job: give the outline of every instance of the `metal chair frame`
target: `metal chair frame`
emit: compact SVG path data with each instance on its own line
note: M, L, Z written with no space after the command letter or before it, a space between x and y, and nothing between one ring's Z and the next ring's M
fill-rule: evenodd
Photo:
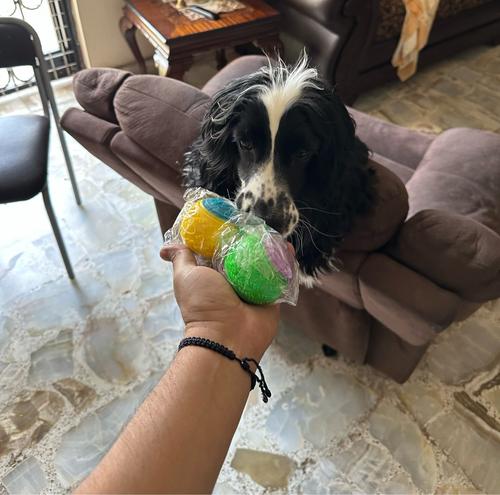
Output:
M81 205L81 199L64 133L60 123L60 117L50 81L48 70L38 35L30 25L23 20L12 18L0 18L0 25L5 24L17 25L28 33L31 39L35 55L35 59L32 65L39 94L42 104L44 113L48 120L50 130L51 111L54 120L63 152L69 176L77 205ZM70 279L74 279L74 274L65 246L51 203L47 181L42 191L44 204L68 275ZM3 67L0 62L0 67Z

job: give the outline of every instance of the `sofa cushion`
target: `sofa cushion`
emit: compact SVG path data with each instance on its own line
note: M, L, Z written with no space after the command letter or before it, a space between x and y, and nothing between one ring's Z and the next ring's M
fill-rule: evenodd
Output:
M198 134L201 121L211 101L210 97L201 91L189 85L177 80L155 76L140 75L128 78L119 89L115 98L115 109L119 124L127 136L162 162L167 163L175 169L179 169L183 159L183 154Z
M372 167L376 175L376 201L374 206L368 214L357 219L351 233L347 235L341 246L343 251L371 251L379 248L388 242L406 218L408 210L408 199L405 187L401 181L392 171L375 162L371 162Z
M132 73L116 69L86 69L77 73L73 79L73 87L76 99L81 106L88 112L109 122L116 123L117 121L113 106L113 100L117 90Z
M500 234L500 195L499 191L500 177L500 135L479 130L458 128L445 131L430 146L416 172L407 184L410 205L409 218L424 209L442 210L471 218L487 226L495 232Z

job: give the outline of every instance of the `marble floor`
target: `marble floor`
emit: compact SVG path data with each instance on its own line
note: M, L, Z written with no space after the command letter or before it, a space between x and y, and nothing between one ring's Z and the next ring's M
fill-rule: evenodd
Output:
M172 291L171 269L157 257L161 239L151 199L111 171L70 139L70 147L84 203L80 208L75 204L56 137L50 150L50 191L76 275L76 282L68 281L39 196L25 203L0 206L0 494L67 492L92 469L170 362L183 327ZM216 486L216 493L438 493L500 493L500 300L482 306L471 318L446 330L435 342L408 383L397 385L371 369L323 356L319 345L303 337L300 332L284 327L262 362L274 398L265 406L253 392ZM469 125L500 132L500 48L477 48L421 72L407 84L390 84L361 97L356 107L389 120L415 128L438 131L455 125ZM31 91L0 101L0 115L39 110L39 105ZM75 104L68 81L55 86L61 110ZM200 74L191 73L187 79L195 83ZM204 75L214 69L208 63Z

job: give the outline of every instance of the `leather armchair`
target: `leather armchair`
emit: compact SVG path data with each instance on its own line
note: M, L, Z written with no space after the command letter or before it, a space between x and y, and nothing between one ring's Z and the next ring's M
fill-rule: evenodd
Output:
M398 42L405 11L402 0L269 0L282 13L282 30L307 48L312 60L324 77L334 83L346 103L352 104L360 93L397 77L395 69L391 66L391 59ZM432 63L459 51L481 43L498 43L500 39L500 3L494 0L441 0L439 10L427 46L420 54L419 67Z

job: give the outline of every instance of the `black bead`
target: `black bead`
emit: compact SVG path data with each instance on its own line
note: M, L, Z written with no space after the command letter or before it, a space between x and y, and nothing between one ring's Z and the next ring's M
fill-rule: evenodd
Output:
M338 352L333 348L325 344L322 345L322 350L325 356L328 357L333 357L337 356Z

